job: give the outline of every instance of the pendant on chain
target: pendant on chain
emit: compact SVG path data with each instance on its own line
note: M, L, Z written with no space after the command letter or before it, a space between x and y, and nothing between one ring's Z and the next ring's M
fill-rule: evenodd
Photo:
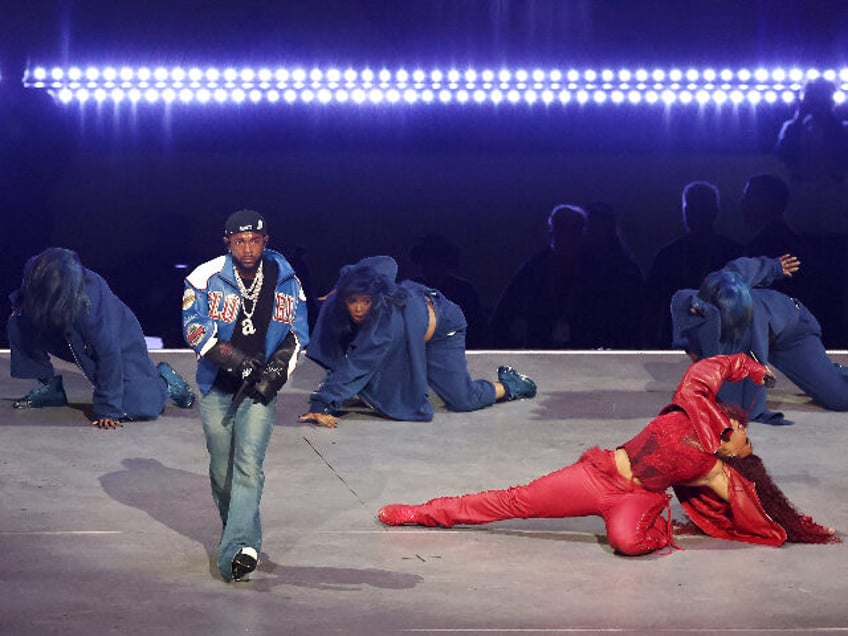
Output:
M253 324L252 319L248 317L241 321L242 330L242 334L246 336L251 335L256 333L256 329Z

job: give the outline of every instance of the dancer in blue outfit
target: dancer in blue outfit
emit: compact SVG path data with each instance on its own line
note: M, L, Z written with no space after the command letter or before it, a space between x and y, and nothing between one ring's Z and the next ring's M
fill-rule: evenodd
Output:
M21 288L11 295L13 310L7 328L11 351L11 373L13 377L39 380L40 385L12 404L16 408L38 408L67 405L67 399L61 375L56 374L49 355L77 364L93 388L93 426L106 429L118 428L125 421L154 419L163 411L166 399L170 396L180 408L190 408L195 400L194 392L185 380L165 361L155 366L149 357L142 329L135 315L111 290L103 278L84 267L75 251L59 248L49 248L28 260L25 268Z
M683 289L675 293L671 301L671 312L674 328L674 346L685 350L693 359L740 352L750 352L762 363L778 369L822 407L836 411L848 411L848 369L833 362L828 356L821 340L821 329L817 320L799 300L764 287L798 271L801 262L795 257L787 254L777 258L739 258L727 264L724 269L707 275L700 290ZM782 413L769 411L765 407L765 393L748 381L738 383L725 383L719 393L719 399L737 404L748 410L752 420L773 424L788 424Z
M428 384L452 411L471 411L490 406L500 399L530 398L536 394L536 384L507 365L498 368L498 381L474 380L469 376L465 354L466 320L460 308L436 290L409 280L396 283L397 263L389 256L374 256L342 268L336 285L321 308L306 355L328 370L325 379L312 395L310 410L299 419L330 427L335 426L345 401L357 396L381 414L396 420L431 421L434 411L428 397Z
M183 300L183 330L186 341L198 354L197 382L201 390L200 413L210 459L209 470L212 494L223 526L219 549L218 568L225 581L244 580L258 565L262 539L259 508L264 484L263 462L276 417L277 394L294 371L300 350L308 341L306 298L291 266L282 255L266 248L269 239L265 219L254 210L239 210L225 221L224 241L229 253L198 266L186 279Z

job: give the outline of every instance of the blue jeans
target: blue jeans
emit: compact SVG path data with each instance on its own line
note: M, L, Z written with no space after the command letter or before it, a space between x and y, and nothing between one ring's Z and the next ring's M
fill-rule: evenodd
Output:
M232 580L231 564L233 558L243 546L261 550L261 530L259 508L264 482L263 461L274 423L276 398L267 406L255 403L248 397L234 410L231 395L212 388L206 395L202 395L198 403L210 459L209 470L212 494L221 518L223 530L220 542L218 564L222 577L228 581Z

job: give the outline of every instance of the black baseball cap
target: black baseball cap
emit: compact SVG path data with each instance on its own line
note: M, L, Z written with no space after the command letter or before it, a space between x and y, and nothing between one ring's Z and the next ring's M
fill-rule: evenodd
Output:
M224 232L225 236L230 236L242 232L252 231L267 236L267 224L263 216L254 210L244 209L233 213L227 219L225 223Z

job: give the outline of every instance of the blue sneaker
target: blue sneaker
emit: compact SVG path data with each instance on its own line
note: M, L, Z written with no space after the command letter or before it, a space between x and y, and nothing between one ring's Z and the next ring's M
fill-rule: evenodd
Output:
M178 373L173 368L169 363L163 361L157 364L157 369L166 382L169 396L178 407L186 409L191 408L195 401L196 397L194 391L185 379Z
M505 388L507 399L512 400L524 398L531 398L536 395L537 387L535 383L528 377L520 373L513 368L508 366L500 366L498 369L498 377L499 381Z
M26 394L23 398L13 401L12 408L38 408L60 406L64 406L68 403L61 375L52 376L46 383L41 384Z

